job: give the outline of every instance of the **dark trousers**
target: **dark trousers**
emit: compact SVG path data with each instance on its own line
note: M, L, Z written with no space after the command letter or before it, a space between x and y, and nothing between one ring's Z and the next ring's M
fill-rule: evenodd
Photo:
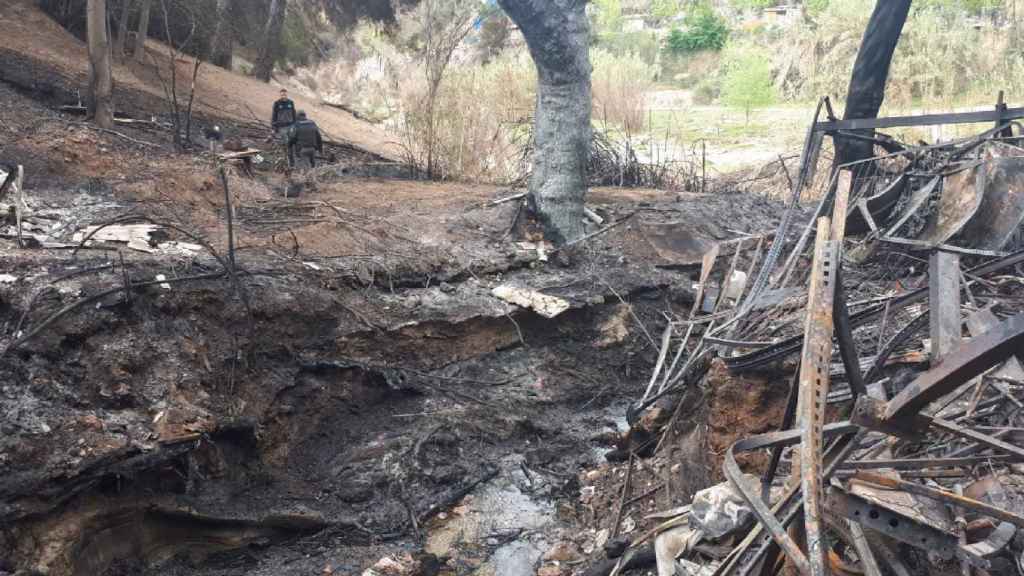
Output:
M316 167L316 150L313 148L303 148L296 151L294 167L298 169L311 169Z

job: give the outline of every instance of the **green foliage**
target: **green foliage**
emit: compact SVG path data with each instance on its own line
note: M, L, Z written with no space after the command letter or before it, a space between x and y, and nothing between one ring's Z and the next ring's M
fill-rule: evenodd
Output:
M683 9L683 0L651 0L651 4L649 10L651 17L657 20L662 21L670 19L681 13Z
M813 15L817 15L821 13L829 7L830 0L805 0L805 8L809 14Z
M1016 48L1017 37L1010 28L988 27L976 28L962 0L914 0L916 8L904 30L893 59L885 95L886 105L896 107L937 104L943 108L990 100L1000 89L1014 94L1024 91L1024 62ZM812 101L823 95L831 95L835 101L842 100L847 91L853 64L872 10L878 0L832 0L814 19L814 26L796 26L781 40L770 44L777 93L783 98Z
M916 0L912 5L917 9L938 9L948 11L965 11L973 14L977 14L1005 7L1005 0Z
M665 51L674 56L679 56L689 53L707 50L720 51L725 45L729 36L729 28L725 20L707 5L702 5L687 17L685 22L686 26L685 30L673 29L666 40Z
M776 0L730 0L730 4L735 8L739 10L758 9L770 7L776 5Z
M596 17L596 24L598 33L618 32L622 30L623 20L621 0L594 0L594 3L597 8Z
M730 50L727 55L721 97L726 105L745 110L748 121L751 110L772 104L776 100L771 80L771 66L768 56L762 51L752 47L738 47Z
M276 59L278 65L284 66L290 63L304 66L309 63L311 54L315 45L310 41L310 37L314 36L314 32L307 30L300 16L289 10L286 15L281 37L281 46Z
M651 31L638 31L636 32L610 33L601 35L597 38L596 47L607 51L618 56L635 56L649 64L656 63L659 44L656 33Z

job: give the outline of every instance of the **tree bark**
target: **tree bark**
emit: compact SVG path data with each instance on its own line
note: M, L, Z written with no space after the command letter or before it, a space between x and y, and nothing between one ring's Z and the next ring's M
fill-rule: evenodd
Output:
M228 69L232 69L232 60L234 33L231 21L232 0L217 0L217 20L211 44L211 48L208 60L216 66Z
M133 0L122 0L121 12L118 24L118 32L116 36L113 51L114 56L119 60L123 58L124 54L124 49L126 45L126 39L128 31L128 22Z
M87 31L89 66L88 106L89 114L98 126L109 129L113 127L113 121L111 52L107 26L106 0L87 0Z
M134 56L137 62L144 63L145 59L145 42L148 36L148 29L150 21L150 12L152 0L142 0L140 11L139 22L135 41Z
M891 62L911 6L911 0L878 0L867 27L855 62L848 92L844 119L876 118L883 103ZM861 140L841 139L837 142L839 161L842 165L873 157L873 143ZM864 131L869 135L875 131Z
M265 82L269 82L275 61L279 52L283 27L287 5L287 0L271 0L268 17L264 31L264 40L261 45L254 69L254 76Z
M589 24L585 10L586 0L498 0L501 6L523 33L538 72L538 90L534 132L535 146L532 175L529 186L531 207L543 225L547 238L558 246L582 237L588 164L591 142L591 116L592 108L591 65L589 57Z

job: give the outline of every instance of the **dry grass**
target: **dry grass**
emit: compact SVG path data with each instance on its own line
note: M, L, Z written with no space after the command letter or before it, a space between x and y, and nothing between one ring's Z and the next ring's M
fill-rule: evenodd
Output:
M974 23L965 13L922 9L913 13L907 23L893 60L886 96L887 107L905 108L922 104L939 104L950 107L981 99L990 100L998 90L1005 89L1009 94L1024 92L1024 61L1017 53L1017 35L1012 29L975 28ZM775 57L776 88L785 99L812 100L827 94L838 100L845 95L860 42L875 0L845 0L831 3L828 9L818 17L816 27L799 27L768 45Z
M594 69L592 80L595 116L606 122L619 126L629 133L636 133L643 129L647 120L645 101L645 94L653 88L657 70L635 55L618 56L602 50L598 49L591 52L591 58Z

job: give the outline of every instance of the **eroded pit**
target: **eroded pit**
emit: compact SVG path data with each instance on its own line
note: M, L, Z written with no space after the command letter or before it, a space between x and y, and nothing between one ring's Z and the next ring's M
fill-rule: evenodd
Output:
M649 367L649 346L626 305L605 294L549 320L527 311L499 315L465 307L452 320L438 314L419 321L396 321L392 329L368 330L344 309L315 298L277 297L270 283L254 296L261 299L262 343L247 366L239 351L240 305L199 284L179 291L154 292L146 306L104 308L79 319L37 346L59 342L62 360L22 352L4 369L36 386L4 389L5 407L39 407L37 426L60 419L64 426L5 441L5 455L32 446L16 464L35 458L0 482L7 566L55 576L114 574L259 574L358 573L382 556L420 550L440 556L454 573L532 574L542 555L571 525L580 469L599 460L621 419L623 395ZM650 321L669 300L663 286L640 286L624 290L638 316ZM39 404L34 398L55 393L45 384L90 388L94 394L56 396L67 404ZM187 322L194 337L184 343L165 338L167 322ZM97 369L68 370L86 359L117 378L96 382ZM154 390L153 374L175 374L164 392ZM302 352L274 344L301 332ZM128 339L135 347L103 345ZM309 323L310 310L317 310L317 323Z

